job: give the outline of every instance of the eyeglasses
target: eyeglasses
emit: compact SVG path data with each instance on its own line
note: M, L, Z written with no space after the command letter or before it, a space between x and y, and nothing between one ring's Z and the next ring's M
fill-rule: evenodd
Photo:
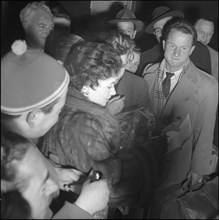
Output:
M127 57L126 64L131 63L133 61L134 57L134 52L131 50L130 50L127 55Z
M41 24L36 25L42 30L45 31L49 30L50 31L54 29L54 24L49 25Z

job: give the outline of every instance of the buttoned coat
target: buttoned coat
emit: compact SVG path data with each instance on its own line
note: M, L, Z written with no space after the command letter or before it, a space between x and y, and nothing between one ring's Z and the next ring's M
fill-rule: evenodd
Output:
M189 61L188 67L184 74L179 81L171 93L159 115L157 115L158 105L155 96L158 85L157 81L160 64L155 64L144 70L144 78L148 84L149 88L149 94L152 108L155 114L162 122L166 126L177 120L183 121L189 113L191 124L191 135L181 148L167 155L166 156L165 168L164 172L165 176L162 184L160 188L166 187L175 184L179 183L185 179L188 172L192 171L202 175L210 174L212 171L212 147L214 128L216 116L216 112L218 103L218 84L215 78L195 67L193 63Z

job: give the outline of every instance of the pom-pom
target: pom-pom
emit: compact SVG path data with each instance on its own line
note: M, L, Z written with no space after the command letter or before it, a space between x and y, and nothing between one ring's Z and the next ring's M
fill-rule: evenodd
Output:
M25 53L27 49L27 45L24 39L23 41L21 40L17 40L12 44L11 48L14 54L15 53L17 55L21 55Z

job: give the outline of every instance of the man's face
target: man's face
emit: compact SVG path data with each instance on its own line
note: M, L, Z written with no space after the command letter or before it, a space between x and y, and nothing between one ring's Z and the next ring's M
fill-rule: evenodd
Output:
M57 185L55 183L50 177L49 174L48 169L43 159L41 154L35 147L30 144L26 153L22 161L17 162L17 170L18 168L17 176L18 180L23 180L27 183L21 190L22 195L28 202L30 204L32 213L31 214L32 218L37 219L41 219L45 218L48 212L49 206L51 202L54 195L59 190Z
M27 32L28 36L31 41L31 46L39 47L43 48L45 44L46 39L49 34L54 27L53 18L50 14L43 10L37 10L34 15L29 22L30 23L28 27L27 28Z
M167 21L171 19L173 17L168 17L164 18L156 22L153 26L153 33L155 36L158 42L160 43L162 35L162 32L163 28Z
M136 32L135 27L133 22L118 22L117 25L118 29L120 30L125 34L129 36L130 36L131 39L134 39L135 38Z
M195 26L195 27L197 31L197 40L201 42L206 45L210 42L212 37L214 33L214 26L213 22L208 21L200 19Z
M189 58L194 48L194 46L192 46L193 40L192 35L183 33L182 32L175 29L172 29L169 34L166 41L163 41L164 55L166 62L166 66L168 71L176 71L181 69L185 65Z
M132 59L130 63L127 63L126 67L126 71L127 70L130 72L135 73L137 71L140 61L140 51L139 53L137 52L133 52L133 61Z

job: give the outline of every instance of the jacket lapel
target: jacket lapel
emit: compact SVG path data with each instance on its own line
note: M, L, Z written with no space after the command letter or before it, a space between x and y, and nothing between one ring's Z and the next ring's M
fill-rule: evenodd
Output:
M194 70L193 66L195 66L190 62L189 66L187 70L175 87L172 91L169 97L166 102L162 111L161 116L162 117L168 114L173 111L172 109L174 105L179 104L185 103L185 100L192 97L196 99L199 97L195 96L197 97L194 97L196 93L197 87L197 78L195 74L194 75Z

